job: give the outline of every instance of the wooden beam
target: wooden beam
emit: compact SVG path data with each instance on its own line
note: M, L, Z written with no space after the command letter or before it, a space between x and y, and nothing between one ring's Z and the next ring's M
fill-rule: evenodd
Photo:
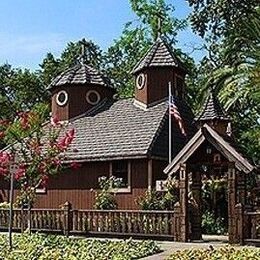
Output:
M148 160L148 190L151 191L152 187L152 171L153 169L152 164L152 160L150 160L152 159Z

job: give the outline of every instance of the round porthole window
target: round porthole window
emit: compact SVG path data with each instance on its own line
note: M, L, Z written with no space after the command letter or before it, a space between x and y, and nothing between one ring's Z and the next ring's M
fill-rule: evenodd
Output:
M88 91L86 95L86 99L89 104L94 105L98 104L101 98L99 93L98 92L94 90L89 90L91 91Z
M56 102L59 106L63 106L66 105L66 104L68 100L68 93L65 91L62 91L58 92L58 93L56 97Z
M136 85L138 89L141 89L145 86L146 80L145 74L141 73L143 74L138 75L138 77L136 79Z

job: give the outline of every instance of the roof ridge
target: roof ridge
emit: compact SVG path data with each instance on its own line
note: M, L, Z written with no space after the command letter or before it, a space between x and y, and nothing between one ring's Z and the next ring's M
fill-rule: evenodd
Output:
M76 120L80 119L84 117L91 116L92 113L94 113L104 106L107 102L108 104L109 99L107 98L105 98L96 105L87 111L83 113L82 114L77 116L70 119L70 122L72 122Z

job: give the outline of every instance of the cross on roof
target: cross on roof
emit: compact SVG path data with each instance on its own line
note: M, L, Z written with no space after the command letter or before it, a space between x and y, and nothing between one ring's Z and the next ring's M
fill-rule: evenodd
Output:
M79 58L79 59L82 64L84 63L84 59L86 58L86 49L89 45L85 38L84 38L80 41L79 42L81 45L81 54Z
M165 19L165 17L163 15L161 10L157 10L155 13L156 18L157 16L158 22L158 26L157 30L158 30L157 34L157 38L161 37L162 31L162 26L163 22Z

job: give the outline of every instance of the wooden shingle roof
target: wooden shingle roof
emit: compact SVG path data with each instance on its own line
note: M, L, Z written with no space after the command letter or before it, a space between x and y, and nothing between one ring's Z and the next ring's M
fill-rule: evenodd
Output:
M205 121L217 119L222 120L230 120L230 118L222 107L217 97L212 90L211 90L203 106L202 110L195 119L197 121Z
M92 112L82 116L71 121L70 126L76 130L76 137L66 155L66 161L93 161L117 159L140 158L146 158L150 156L167 160L168 154L168 101L163 101L159 104L145 110L139 108L134 105L133 99L123 99L115 101L108 101ZM187 106L180 101L178 104L180 112L182 115L187 128L187 132L191 135L194 133L191 124L193 116ZM172 127L174 144L173 147L173 154L175 154L182 148L186 141L180 132L179 127L174 123ZM77 152L72 152L77 149Z
M79 63L74 66L66 70L56 77L51 83L48 87L48 89L51 89L58 86L67 85L88 84L95 84L110 87L110 81L107 77L103 75L98 71L90 66L85 64L84 64Z
M151 158L163 160L168 160L168 101L164 101L154 106L144 110L134 105L134 98L129 99L113 100L104 100L95 107L84 114L71 120L65 130L75 128L75 138L69 148L64 154L65 158L64 163L74 162L101 161L124 159L130 159ZM181 133L178 125L175 120L172 120L172 153L174 157L186 143L189 138L195 133L195 127L192 123L193 119L193 115L186 103L182 100L175 100L183 120L188 137L184 137ZM11 148L5 147L4 151ZM48 122L44 127L48 128Z
M132 75L140 71L145 68L152 67L165 67L169 66L176 67L180 68L186 71L182 63L177 56L173 53L171 49L165 41L160 37L154 42L154 43L145 55L136 65L132 71Z

